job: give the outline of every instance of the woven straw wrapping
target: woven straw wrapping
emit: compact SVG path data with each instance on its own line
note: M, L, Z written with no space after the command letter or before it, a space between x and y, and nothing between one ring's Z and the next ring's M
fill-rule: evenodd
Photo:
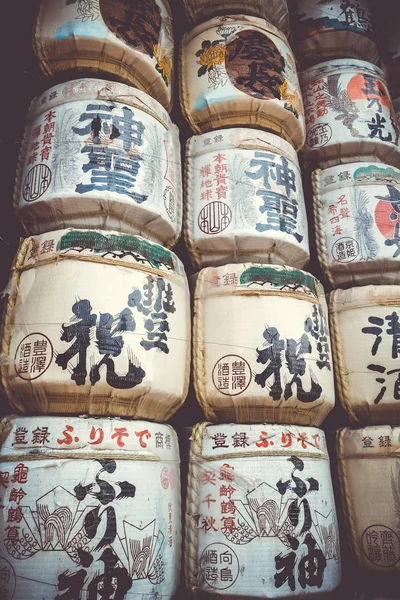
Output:
M2 353L1 378L4 389L13 407L24 413L47 413L117 415L162 421L169 419L185 399L188 387L190 354L190 319L188 286L183 266L173 253L141 238L110 232L64 230L26 239L21 246L15 262L8 290L9 294L2 325Z
M3 478L8 478L8 486L2 496L3 509L0 516L0 547L2 571L9 575L2 580L2 598L40 600L52 589L62 594L66 581L77 573L85 574L80 583L82 595L91 595L104 580L104 561L125 600L151 596L155 585L163 598L171 599L178 588L181 552L181 505L178 438L170 426L145 421L43 416L39 417L8 417L0 425L3 429L0 454Z
M289 598L302 589L297 569L294 569L294 589L290 589L287 580L280 586L275 586L275 575L280 572L274 556L288 552L287 533L302 543L304 535L301 531L304 521L299 522L297 527L289 526L288 507L297 497L291 487L281 495L276 486L278 481L287 481L292 475L311 482L310 475L317 483L318 490L305 494L310 510L309 532L326 561L318 597L327 598L340 581L340 552L337 523L324 433L317 429L283 425L224 425L212 426L206 422L194 427L191 441L185 522L184 566L186 586L195 597L202 597L244 598ZM210 552L221 554L221 559L214 563ZM217 577L210 575L214 565ZM229 569L223 578L222 567ZM243 445L236 443L239 439L244 441ZM226 513L225 507L230 507L231 511ZM301 439L309 440L302 445Z
M307 135L304 148L307 164L313 168L323 168L358 161L361 156L363 161L380 162L399 167L400 158L399 131L383 71L373 64L348 58L321 63L304 71L299 75L303 97Z
M333 0L321 3L316 0L296 0L293 4L291 18L294 38L298 56L302 65L307 66L320 62L340 58L354 58L377 64L381 61L375 39L374 21L368 0L362 0L358 3L359 13L351 7L344 9L342 0Z
M399 268L399 259L394 239L396 235L395 223L391 217L394 213L392 203L400 199L400 169L378 163L358 162L315 171L312 176L314 213L318 259L326 277L333 287L375 284L396 284L400 283Z
M96 3L83 0L68 3L63 0L41 0L34 31L33 47L43 73L49 79L60 74L74 76L94 74L99 77L116 80L137 87L155 98L169 111L172 107L173 93L173 60L174 52L171 11L167 0L149 0L145 14L142 3L133 4L128 0L100 0Z
M215 1L207 0L183 0L183 4L187 18L193 24L203 21L217 15L224 15L244 12L248 15L262 18L271 23L286 35L289 35L290 30L289 15L287 0L270 0L268 3L261 0L253 0L246 2L245 11L243 11L243 2L239 0L219 0Z
M180 54L180 100L183 113L194 133L204 133L221 127L242 126L272 131L289 141L297 151L303 146L305 135L302 103L294 57L285 36L263 19L241 15L225 17L216 17L198 26L183 36ZM248 56L257 46L259 54L265 53L265 59L254 62ZM267 57L271 66L267 75L263 71ZM255 64L258 72L254 73Z
M335 291L330 294L329 301L330 324L336 381L340 400L353 424L389 424L394 425L400 423L400 414L398 396L396 332L400 303L400 286L368 286Z
M193 370L196 395L208 419L214 422L263 422L320 425L334 405L333 369L330 353L329 331L325 298L322 286L313 276L287 267L246 264L203 269L197 278L194 302L193 347ZM318 339L322 344L323 350L317 351ZM297 347L296 361L293 353Z
M155 100L146 94L123 84L94 79L81 79L52 87L31 103L19 158L14 195L14 208L28 235L69 227L109 229L143 236L171 248L180 236L182 217L182 196L179 135L166 110Z
M400 556L400 494L399 429L384 425L354 430L346 427L337 433L337 454L341 493L347 531L352 553L359 566L365 569L383 574L389 571L399 571L398 563Z
M216 131L211 135L207 134L192 137L187 143L185 161L185 202L184 235L193 265L198 268L206 266L248 261L283 264L303 268L309 260L308 229L301 175L296 152L288 142L272 134L251 129L236 128ZM284 203L290 215L286 220L285 211L282 207ZM282 221L277 224L277 213ZM263 176L267 171L267 183Z

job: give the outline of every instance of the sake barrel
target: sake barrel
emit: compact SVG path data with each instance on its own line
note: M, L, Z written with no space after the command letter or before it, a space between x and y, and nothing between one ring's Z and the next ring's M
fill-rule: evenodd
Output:
M379 161L398 166L400 160L399 131L383 71L372 64L357 60L347 59L321 63L304 71L300 76L302 86L307 136L304 152L306 157L314 166L327 167L356 160L371 161Z
M179 583L181 544L181 509L179 467L179 452L176 434L171 427L145 421L43 416L39 417L9 417L2 421L1 447L2 509L0 517L1 579L4 600L40 600L51 597L100 598L106 589L108 596L122 599L151 598L156 587L160 598L172 599Z
M318 259L327 278L333 287L355 285L400 283L400 224L396 221L400 216L400 169L379 163L356 162L315 171L313 177L314 210Z
M183 0L183 4L187 18L193 24L197 22L203 21L217 15L231 14L243 12L243 3L238 0L217 0L213 2L209 0ZM290 33L289 14L287 0L273 0L267 3L260 0L251 0L245 3L245 13L248 15L263 18L275 26L286 35Z
M303 65L311 65L324 60L343 58L352 58L364 60L373 63L378 63L380 58L375 36L375 25L372 11L368 0L359 0L355 3L341 0L295 0L290 4L291 8L292 27L298 56Z
M399 441L400 429L385 425L364 427L356 430L347 427L337 433L337 454L341 488L342 501L350 545L354 557L361 568L388 577L390 573L399 572L400 546L400 532L398 518L398 508L400 500L400 482Z
M400 285L383 286L367 286L345 290L337 290L330 295L330 316L336 380L340 399L351 421L358 424L400 424L400 371L398 358L400 354L400 327L399 323L400 307Z
M182 112L195 133L203 133L223 127L242 126L266 129L279 135L291 143L297 151L303 146L305 139L305 128L301 93L293 54L284 35L263 19L242 15L216 17L198 26L183 36L180 57L180 97Z
M288 267L246 263L204 268L197 279L194 297L193 362L194 383L197 397L208 419L215 422L263 422L320 425L334 405L334 388L327 309L323 287L311 274Z
M291 598L304 595L327 594L339 585L341 575L338 527L333 494L329 461L324 433L316 428L301 428L291 425L211 425L204 423L194 427L191 445L185 523L185 578L188 589L203 591L206 597L241 598Z
M190 354L190 319L188 286L182 264L173 253L142 238L110 232L68 229L30 237L23 241L16 257L8 290L9 294L2 329L2 345L1 380L12 407L24 413L91 414L125 416L162 421L168 419L184 401L188 386Z
M79 73L104 77L132 85L148 93L161 103L169 112L172 107L173 58L174 50L172 27L172 16L168 0L94 0L41 0L33 34L33 47L43 73L47 78L66 76Z
M193 263L196 267L250 261L285 264L301 268L309 261L308 229L301 174L296 152L289 143L275 135L260 130L236 128L216 131L191 138L186 147L185 239Z
M28 234L36 234L68 227L110 229L132 234L138 234L168 246L174 245L180 235L182 215L182 204L179 133L162 106L145 93L123 84L94 79L80 79L53 87L32 101L28 117L18 165L14 201L15 210Z

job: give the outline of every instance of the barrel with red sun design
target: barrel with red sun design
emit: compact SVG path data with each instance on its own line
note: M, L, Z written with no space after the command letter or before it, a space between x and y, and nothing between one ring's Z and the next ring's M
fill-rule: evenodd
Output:
M363 161L381 162L398 167L400 159L399 129L383 71L369 63L351 59L343 59L321 63L304 71L300 76L302 88L307 132L307 138L304 150L307 159L312 166L327 167L357 161L361 156Z
M352 286L356 285L400 283L400 169L388 165L379 163L357 162L315 171L313 175L314 209L318 258L328 280L335 287Z

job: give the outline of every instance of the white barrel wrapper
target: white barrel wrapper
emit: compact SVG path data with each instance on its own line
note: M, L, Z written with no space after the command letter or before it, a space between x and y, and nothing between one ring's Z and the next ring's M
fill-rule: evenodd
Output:
M285 36L272 25L263 19L242 15L214 18L198 26L182 37L180 59L180 99L183 113L195 133L204 133L218 128L232 126L251 126L272 131L287 140L298 150L303 146L305 138L305 126L301 94L294 56Z
M12 406L24 412L92 414L166 420L179 408L187 394L190 357L190 323L189 292L183 265L172 252L143 238L110 232L70 229L28 238L23 242L17 255L8 290L9 296L3 321L1 379Z
M185 237L192 261L198 267L250 261L283 264L303 268L309 260L308 229L301 174L296 152L290 144L276 135L258 130L237 128L216 131L191 138L186 145Z
M246 263L206 268L201 271L196 281L193 334L193 366L196 395L208 419L217 422L263 422L320 425L334 405L334 386L327 309L323 287L311 274L288 267Z
M140 598L171 600L179 584L181 545L181 507L178 440L174 430L169 426L141 421L64 417L8 417L1 422L0 474L2 486L2 510L0 514L0 552L1 588L11 600L53 600L74 593L80 598L100 598L101 590L109 589L110 596L128 600Z
M382 581L392 573L398 573L400 569L400 526L398 516L400 500L400 428L381 425L354 430L349 428L342 429L337 435L337 451L342 500L346 525L352 553L361 568L384 576ZM366 600L379 599L379 594L364 597Z
M395 425L400 424L400 371L399 367L400 345L400 285L373 285L332 292L329 301L329 311L331 323L332 346L336 379L340 399L352 422L359 424L386 424Z
M158 100L169 112L172 107L173 94L172 90L174 50L171 9L167 0L112 0L41 0L34 31L33 46L42 71L47 78L62 74L72 74L95 75L129 84L146 92Z
M353 161L361 156L363 161L382 162L398 167L400 159L399 131L383 71L374 65L366 62L352 59L342 59L321 63L304 71L300 75L304 106L307 136L304 152L307 159L315 166L326 167Z
M379 163L356 162L315 171L313 177L314 214L315 218L318 259L328 280L334 287L354 285L400 283L400 169Z
M324 433L320 429L283 425L214 425L200 424L193 429L190 458L186 515L185 562L186 585L192 590L200 590L226 598L281 598L328 593L339 585L341 574L338 528L329 463Z
M174 245L180 235L182 216L182 200L179 135L168 114L160 104L145 93L123 84L96 79L81 79L55 86L33 100L28 115L25 134L19 159L14 197L14 207L28 234L34 234L70 227L109 229L142 236L169 246Z

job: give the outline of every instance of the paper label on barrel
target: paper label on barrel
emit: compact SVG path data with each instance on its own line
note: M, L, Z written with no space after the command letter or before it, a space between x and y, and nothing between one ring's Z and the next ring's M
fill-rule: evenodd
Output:
M329 62L325 72L316 73L315 77L309 84L302 86L307 133L307 137L305 149L309 151L329 145L354 142L358 139L390 144L397 147L399 134L387 87L380 77L372 71L367 73L360 70L357 74L357 67L339 68L332 67L332 74L328 74Z
M322 217L322 233L326 240L327 252L326 258L332 269L336 266L361 261L371 261L385 259L397 259L400 254L400 171L396 168L378 164L358 163L328 169L318 174Z
M152 461L115 460L103 457L68 460L54 459L24 461L22 456L15 462L2 462L3 491L2 496L3 509L0 518L0 561L2 587L10 600L59 600L63 597L100 599L106 593L108 598L171 597L179 582L180 538L180 493L178 466ZM165 469L169 471L168 485L163 485Z
M13 321L8 362L2 373L15 394L22 393L33 401L39 401L43 389L53 401L63 402L66 392L77 398L91 393L95 397L108 397L112 392L112 403L125 402L128 411L134 389L139 395L145 391L157 394L159 389L173 398L180 397L186 384L187 360L190 332L188 318L188 292L186 278L143 265L137 269L115 266L100 255L100 262L67 260L42 264L21 274L18 287L18 299ZM79 254L79 248L68 248L64 251L73 257ZM52 291L43 296L43 290Z
M224 237L242 236L260 237L260 245L263 238L274 237L299 247L308 253L308 230L301 175L298 166L284 156L270 150L239 149L223 149L213 152L205 152L191 159L192 181L189 193L193 194L194 214L193 220L194 240L206 242L211 236ZM210 144L211 138L205 136L202 144ZM215 135L214 140L224 139L222 135Z
M107 419L79 418L72 416L68 417L11 417L3 421L7 435L6 439L2 440L0 457L7 456L9 460L22 454L33 456L58 454L62 459L64 454L69 457L80 456L86 452L88 459L93 454L102 455L108 452L114 454L133 455L152 460L175 461L179 455L177 439L173 430L168 426L139 420L131 421L116 419Z
M257 453L261 454L266 452L272 455L286 453L291 453L313 455L320 458L327 458L327 450L325 436L320 429L293 425L289 426L265 424L259 425L229 425L221 424L205 428L202 441L201 456L216 459L220 456L236 459L237 455L247 454L252 457Z
M291 457L233 458L200 462L200 487L198 503L198 585L202 590L222 595L257 596L262 588L264 595L273 598L315 591L326 592L337 586L340 580L340 553L338 528L328 461L297 457L295 448ZM278 439L271 435L271 441Z
M373 26L373 17L366 0L359 0L356 2L337 0L329 0L322 2L313 1L311 4L308 0L297 0L296 5L296 37L302 40L320 34L331 31L338 31L345 30L365 35L373 40L374 35Z
M32 266L56 260L59 256L78 257L76 258L94 257L112 264L114 262L120 265L121 261L129 265L136 263L139 269L142 265L167 273L173 273L184 277L185 273L182 264L174 253L160 245L149 241L141 237L113 232L76 229L71 228L31 237L29 247L24 258L24 266Z
M95 100L71 101L47 110L30 124L26 139L26 151L21 181L20 207L40 201L50 201L54 198L67 197L77 203L76 212L81 212L83 221L86 215L90 216L90 199L102 199L105 203L104 216L107 212L107 203L112 202L141 207L159 215L172 225L180 220L181 184L179 146L175 133L148 113L137 108L118 102ZM63 92L58 88L49 93L48 99ZM120 207L121 218L130 220L125 214L127 209Z

